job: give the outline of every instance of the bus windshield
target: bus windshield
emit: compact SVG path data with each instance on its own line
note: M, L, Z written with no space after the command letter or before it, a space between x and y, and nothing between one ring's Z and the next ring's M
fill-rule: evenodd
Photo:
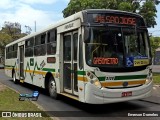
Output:
M102 27L91 27L91 36L90 40L86 44L86 62L89 66L104 67L116 67L120 68L129 67L141 66L148 65L149 63L149 56L150 58L149 51L149 46L148 42L147 31L146 29L131 27L108 27L104 26Z

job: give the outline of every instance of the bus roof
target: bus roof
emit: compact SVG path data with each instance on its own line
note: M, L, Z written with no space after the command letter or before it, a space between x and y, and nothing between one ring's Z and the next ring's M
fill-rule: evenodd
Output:
M39 31L26 36L16 40L6 45L6 47L7 47L14 44L30 38L45 32L60 26L65 24L66 23L67 23L76 19L81 18L81 22L83 22L82 15L84 13L104 13L102 12L107 13L122 13L130 15L142 17L143 16L141 16L138 14L130 12L118 10L108 9L85 9L87 10L83 10L72 15L59 21L56 23L50 25L44 29Z
M104 13L102 12L107 13L122 13L126 14L131 15L142 17L142 16L136 13L124 11L120 10L106 9L86 9L88 10L84 10L81 12L94 13Z

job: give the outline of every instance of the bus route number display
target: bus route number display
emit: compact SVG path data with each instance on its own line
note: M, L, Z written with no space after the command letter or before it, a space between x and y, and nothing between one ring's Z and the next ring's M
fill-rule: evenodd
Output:
M96 15L95 20L94 18L94 22L99 23L110 23L117 24L132 25L136 25L136 18L127 16L119 16L105 15Z

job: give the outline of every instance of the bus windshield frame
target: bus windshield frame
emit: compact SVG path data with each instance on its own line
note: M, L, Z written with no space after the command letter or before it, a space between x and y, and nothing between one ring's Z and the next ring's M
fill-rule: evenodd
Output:
M106 23L105 21L98 23L94 23L91 19L91 17L89 21L92 21L92 25L91 23L90 26L84 26L90 28L90 36L89 40L86 44L85 46L86 60L87 65L91 66L92 67L97 67L105 69L110 68L114 71L122 69L127 69L125 70L131 69L136 70L133 68L144 68L152 63L151 62L150 46L147 28L142 25L144 25L142 19L138 19L142 21L137 21L137 19L135 19L134 24L128 24ZM98 18L99 22L102 19ZM127 18L133 18L128 16ZM142 26L140 26L140 22L141 24ZM92 19L95 19L95 15L94 18ZM89 55L87 54L90 53Z

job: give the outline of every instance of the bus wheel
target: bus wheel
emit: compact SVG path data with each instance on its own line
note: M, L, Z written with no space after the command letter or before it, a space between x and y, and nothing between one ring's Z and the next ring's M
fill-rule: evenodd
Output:
M13 81L16 85L18 82L17 78L16 80L16 75L14 71L13 73Z
M53 77L50 77L49 79L49 83L48 88L49 94L52 98L57 99L58 97L56 86L55 79L54 81Z

